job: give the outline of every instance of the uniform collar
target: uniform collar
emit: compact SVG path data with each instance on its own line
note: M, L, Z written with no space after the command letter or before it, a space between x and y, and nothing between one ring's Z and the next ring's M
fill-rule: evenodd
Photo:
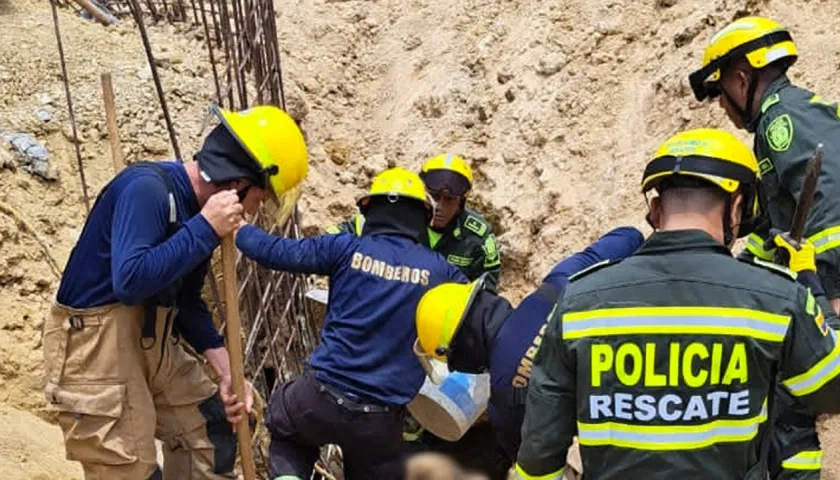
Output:
M759 102L759 111L747 127L748 132L755 132L762 117L769 107L778 102L778 93L785 88L791 86L791 82L787 76L783 74L774 80L768 85Z
M705 231L698 229L689 229L685 230L659 231L652 234L644 243L637 252L636 255L659 254L670 252L687 251L701 251L714 252L732 256L731 251L716 240Z
M450 222L441 231L433 230L443 236L450 236L458 240L462 235L462 226L467 215L466 209L462 208ZM431 227L429 227L431 231Z

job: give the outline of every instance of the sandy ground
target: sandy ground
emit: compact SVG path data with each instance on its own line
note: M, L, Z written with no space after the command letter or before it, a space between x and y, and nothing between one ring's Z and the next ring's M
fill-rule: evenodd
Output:
M794 80L831 98L840 96L836 75L840 58L840 3L828 0L662 0L641 2L626 0L508 0L400 0L360 1L300 0L277 3L279 31L290 110L303 121L311 151L312 167L301 204L305 232L313 234L354 211L353 202L378 170L397 164L417 169L425 157L444 151L458 152L470 160L478 180L470 203L492 221L503 250L502 292L516 302L541 279L553 264L616 225L630 224L649 232L643 221L644 201L637 189L643 165L659 143L679 128L728 125L721 110L694 102L686 81L712 32L741 13L758 13L778 18L791 28L802 56L792 73ZM62 268L82 225L85 209L69 126L49 2L33 0L0 0L0 132L25 132L33 135L50 150L51 181L12 167L17 163L0 147L0 199L32 224ZM61 462L63 446L41 392L41 326L57 284L38 243L21 231L10 217L0 212L0 472L7 478L72 478L72 469ZM128 159L166 159L172 155L139 36L130 24L108 29L62 9L60 20L81 141L84 170L91 200L111 175L99 74L113 72L124 153ZM151 39L161 63L160 71L185 158L199 145L201 122L214 87L200 30L151 25ZM828 467L822 478L840 476L840 427L834 423L823 434ZM52 116L48 123L38 118L41 111Z

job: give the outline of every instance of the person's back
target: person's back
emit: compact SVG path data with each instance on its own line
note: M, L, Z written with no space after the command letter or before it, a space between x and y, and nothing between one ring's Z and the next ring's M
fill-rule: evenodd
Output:
M411 400L423 383L424 372L411 351L415 336L413 317L416 306L425 291L435 285L455 279L457 270L446 262L443 257L411 239L386 234L355 236L340 234L329 240L346 253L330 276L329 303L319 345L312 354L311 365L318 373L318 377L360 395L368 395L390 404L401 405ZM361 292L361 298L347 292Z
M759 166L752 152L731 134L718 130L700 129L679 133L662 144L644 171L642 193L656 190L659 195L649 200L648 220L656 231L634 255L621 262L592 269L572 279L549 322L532 371L516 471L518 479L551 478L563 474L565 454L577 433L586 476L604 480L633 478L627 472L637 472L646 479L699 478L758 480L766 477L777 381L791 394L819 412L840 412L838 371L827 367L840 358L836 335L822 313L835 318L816 276L813 245L778 233L773 241L788 254L791 270L758 260L750 264L731 257L733 241L756 231L763 217L758 192Z
M578 436L586 451L584 465L587 475L600 479L620 478L637 468L644 468L650 478L670 478L695 475L698 464L704 465L704 475L718 479L742 479L759 458L759 427L766 425L768 392L773 389L776 366L785 354L784 338L798 327L789 320L807 300L807 292L784 273L769 275L768 270L733 259L728 250L702 231L656 232L636 256L570 283L564 298L563 336L583 378L584 391L578 398ZM682 447L665 455L650 455L649 450L669 450L673 444ZM663 252L668 246L681 245L677 251ZM807 388L794 383L794 393Z
M423 184L417 175L399 168L380 173L374 180L369 194L357 201L367 220L362 235L330 234L296 240L272 236L251 226L243 226L237 234L236 243L244 255L269 268L330 276L328 307L321 333L321 341L310 357L310 367L302 375L279 386L269 401L267 423L271 436L269 471L271 478L310 478L321 445L336 444L342 448L346 478L358 480L387 478L398 480L404 475L402 462L403 447L401 427L406 404L416 396L424 380L424 369L412 352L416 333L413 320L417 304L425 291L444 281L466 282L467 278L441 256L427 248L425 230L433 211Z

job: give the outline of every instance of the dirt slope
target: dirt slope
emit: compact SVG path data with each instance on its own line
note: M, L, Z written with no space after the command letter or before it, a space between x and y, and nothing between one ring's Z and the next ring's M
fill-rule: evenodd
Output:
M803 56L792 73L797 81L829 97L840 97L840 86L835 81L840 53L840 4L827 0L655 0L560 0L360 1L302 0L276 3L290 110L304 121L312 156L312 169L301 205L308 234L354 212L352 202L378 170L395 163L417 169L424 158L442 151L459 152L472 162L478 179L472 203L493 222L503 248L503 292L516 301L559 260L617 224L632 224L644 229L644 202L637 189L642 167L659 142L682 127L728 126L720 109L694 103L685 79L713 31L742 13L758 13L778 18L791 28ZM0 1L0 131L30 132L48 148L56 181L45 181L18 169L0 168L0 200L17 210L42 235L57 263L63 267L85 214L65 103L49 3L35 0ZM113 71L125 154L131 159L172 157L139 35L128 25L107 29L62 10L60 18L89 191L92 197L111 175L98 75L105 70ZM7 215L0 216L0 401L52 420L40 390L40 328L57 285L38 244L21 231ZM213 87L200 32L153 25L150 32L185 158L198 146L201 121ZM823 435L831 472L840 470L837 427ZM38 118L40 110L52 115L47 123Z

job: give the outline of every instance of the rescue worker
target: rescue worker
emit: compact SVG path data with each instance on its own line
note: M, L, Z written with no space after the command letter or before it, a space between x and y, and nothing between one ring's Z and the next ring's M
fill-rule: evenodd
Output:
M704 52L702 67L690 75L690 82L697 101L716 98L734 126L754 134L754 152L759 162L771 226L784 231L789 229L803 183L807 163L820 143L824 144L824 159L813 206L807 223L806 236L814 245L817 257L817 274L836 313L840 313L840 199L831 193L840 186L840 110L838 103L792 84L786 73L798 58L798 51L789 31L774 20L754 16L739 19L726 26L713 37ZM771 262L775 253L766 247L767 231L750 235L747 245L749 252Z
M233 479L237 443L230 424L251 408L250 388L241 402L232 392L230 363L227 350L201 294L213 251L239 224L244 213L253 213L264 199L285 200L285 192L305 179L308 169L306 145L297 124L284 112L275 106L258 106L243 112L233 112L215 106L211 108L220 121L190 162L138 162L127 167L101 190L66 265L44 333L45 392L48 402L57 407L68 459L81 462L86 480L123 479ZM204 357L220 379L217 387L196 359L186 352L180 338ZM164 471L157 465L155 437L163 441Z
M467 278L439 254L428 249L426 229L435 212L420 176L400 167L381 172L373 181L369 193L357 202L366 219L361 235L325 235L298 240L275 237L249 225L242 226L236 235L236 244L245 256L268 268L330 276L329 299L320 342L310 357L310 368L300 377L278 386L271 396L267 413L267 425L271 435L269 469L271 478L309 480L321 445L334 444L341 446L344 460L344 473L347 480L401 479L404 475L404 443L401 436L405 406L419 391L424 379L424 370L411 351L416 335L412 319L417 303L426 290L446 281L467 282Z
M424 182L427 190L437 204L436 214L428 229L429 243L432 249L444 255L448 262L459 268L471 280L475 280L483 273L489 273L486 283L488 290L496 291L501 265L501 260L495 236L489 223L477 213L465 207L467 196L472 187L473 177L470 167L462 157L451 154L441 154L430 159L423 165L420 175ZM353 217L327 229L327 233L349 233L360 235L366 218L361 212Z
M491 391L487 410L489 420L509 458L508 469L514 463L519 446L525 398L533 358L541 341L549 313L571 275L604 261L619 260L628 256L638 249L644 239L640 231L631 227L619 227L607 233L585 249L558 263L544 279L539 288L528 296L514 309L506 299L482 289L482 278L468 285L453 283L442 284L428 291L419 302L416 318L419 346L424 353L447 364L449 370L475 374L490 372Z
M808 242L794 242L787 233L775 236L774 243L789 254L789 269L756 259L748 263L732 257L730 250L735 240L751 233L761 216L757 187L760 176L758 163L751 151L730 133L711 129L683 131L664 142L646 167L642 181L642 192L657 191L658 196L650 200L649 220L656 230L633 256L573 275L552 315L533 365L527 396L521 443L515 468L518 479L554 479L562 476L566 451L578 434L585 476L605 480L642 476L647 479L702 478L751 480L766 478L768 445L777 373L785 390L819 412L840 412L840 369L826 367L840 362L840 345L827 320L836 320L815 273L814 246Z
M799 56L789 31L773 20L760 17L746 17L731 23L714 36L705 51L702 68L689 76L697 100L719 98L719 104L736 127L754 134L754 152L759 160L763 188L766 193L770 224L773 229L788 230L800 195L807 164L818 144L824 143L825 156L805 236L815 245L817 274L835 313L840 312L840 243L840 200L832 193L840 181L840 165L836 162L840 151L840 112L836 103L824 101L819 95L792 85L786 73ZM774 440L772 479L819 479L822 453L816 429L816 414L785 393L781 393L777 432L780 437ZM771 235L763 229L749 236L743 256L756 256L772 262L776 254Z
M485 283L488 290L496 292L501 266L501 259L495 236L489 223L477 213L465 207L467 196L473 185L472 171L466 161L460 156L452 154L440 154L426 161L421 169L420 176L423 180L429 193L437 204L436 214L428 230L428 242L431 248L445 256L448 262L459 268L470 280L474 280L484 273L488 273ZM448 442L425 431L411 415L405 416L404 437L413 451L439 451L469 459L470 466L480 469L494 480L503 479L507 470L504 466L504 453L499 445L492 442L495 435L486 422L479 421L457 442ZM327 233L349 233L359 235L365 222L365 216L360 212L352 218L327 229Z

